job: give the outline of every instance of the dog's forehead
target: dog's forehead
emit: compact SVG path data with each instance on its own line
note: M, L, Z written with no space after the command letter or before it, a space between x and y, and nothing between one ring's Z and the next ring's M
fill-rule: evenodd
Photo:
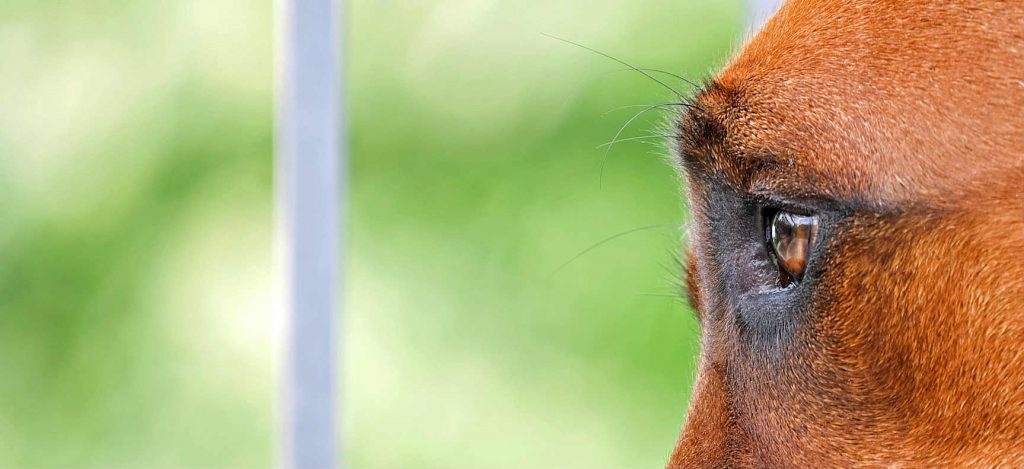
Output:
M877 194L886 193L877 178L867 177L874 170L871 159L844 157L862 152L858 145L863 140L856 133L864 130L857 125L840 125L830 114L843 111L835 107L830 107L806 94L808 90L796 91L784 78L776 79L762 76L738 78L726 72L703 88L692 101L691 110L679 121L680 156L689 173L715 178L730 185L738 192L869 201Z
M685 146L697 147L710 165L733 175L737 183L776 191L808 191L825 195L893 205L975 193L981 184L1002 178L1024 176L1024 136L1015 121L1024 105L1024 35L1018 34L1024 25L1013 28L1001 24L1024 16L1024 4L1006 5L1017 12L991 11L962 2L791 0L744 48L741 53L693 101L695 108L680 126ZM964 165L963 161L985 161L984 165Z

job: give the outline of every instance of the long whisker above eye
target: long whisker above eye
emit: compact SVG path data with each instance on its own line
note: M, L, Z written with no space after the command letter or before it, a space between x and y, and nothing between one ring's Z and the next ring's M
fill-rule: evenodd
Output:
M635 73L648 72L662 74L676 79L690 86L692 90L698 90L703 88L704 86L679 74L664 70L646 67L636 67L634 68L629 68L617 69L602 73L599 77L605 77L610 74L622 72L637 72ZM678 95L680 93L674 93Z
M667 74L670 72L664 72L657 70L643 68L639 68L618 58L611 55L573 41L545 33L541 33L545 36L558 41L578 47L619 63L627 67L631 70L636 71L674 94L678 99L685 100L686 96L674 88L663 81L651 75L648 71L654 71Z
M645 67L641 67L634 70L637 71L652 72L659 73L673 77L689 85L694 89L698 89L702 88L702 86L691 80L679 74L659 69L649 68Z
M607 144L604 154L602 155L601 168L599 178L599 187L603 187L603 179L604 171L608 155L615 143L618 143L622 134L632 123L645 114L656 109L669 109L676 106L691 108L693 107L687 103L658 103L660 104L649 105L635 114L623 124L612 139Z
M677 104L686 106L691 109L701 109L699 105L692 100L693 93L706 87L678 74L658 69L640 67L635 68L629 68L615 69L600 73L588 80L583 86L585 88L591 86L593 83L606 78L612 74L624 72L634 72L639 73L639 71L659 73L673 77L682 81L692 87L691 93L685 97L679 96L677 92L677 97L684 98ZM643 105L633 105L638 107Z
M699 105L691 103L689 98L678 90L652 75L652 73L656 73L670 76L682 81L695 89L700 88L696 83L678 74L658 69L637 67L623 60L609 54L573 41L545 33L541 33L547 37L583 49L611 60L628 67L628 70L637 72L652 81L674 94L681 102L664 103L647 106L629 119L616 133L612 140L604 145L606 149L602 157L599 181L599 186L603 188L603 177L608 155L615 143L619 142L622 134L636 119L654 109L666 109L678 106L693 110L702 111ZM633 137L628 140L635 140Z
M615 143L622 142L641 140L662 139L673 139L678 137L676 135L666 134L654 134L652 135L637 136L618 139L617 141L613 141L607 142L596 147L598 149L609 146Z
M633 108L645 108L653 105L648 104L635 104L631 105L618 106L602 113L602 117L621 110ZM689 103L677 102L667 102L665 103L659 103L658 106L665 106L659 109L663 110L667 110L671 107L684 107L690 109L697 107Z

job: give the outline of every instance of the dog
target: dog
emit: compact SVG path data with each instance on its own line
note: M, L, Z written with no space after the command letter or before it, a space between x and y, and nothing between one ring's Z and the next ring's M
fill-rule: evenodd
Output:
M685 424L667 466L671 468L1024 467L1024 2L988 0L790 0L745 44L739 54L690 98L672 130L692 219L685 263L687 289L701 326L701 357Z

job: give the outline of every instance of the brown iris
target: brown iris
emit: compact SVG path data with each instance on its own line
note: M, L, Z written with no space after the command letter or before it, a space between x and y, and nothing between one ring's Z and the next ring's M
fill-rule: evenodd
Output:
M818 220L816 216L810 215L801 215L783 211L777 211L771 219L769 229L769 242L773 249L780 268L793 280L798 281L802 279L818 229ZM787 275L783 275L783 285L789 284Z

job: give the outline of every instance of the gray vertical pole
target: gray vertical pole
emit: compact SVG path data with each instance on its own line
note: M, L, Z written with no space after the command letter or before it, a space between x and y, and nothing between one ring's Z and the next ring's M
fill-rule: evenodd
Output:
M750 26L752 31L758 30L763 24L778 8L785 0L747 0L748 6L748 16L747 21Z
M279 292L277 369L278 389L276 444L278 467L290 469L333 469L337 463L336 454L335 311L340 299L337 294L342 196L342 140L339 13L338 0L278 0L277 84L275 134L275 213Z

